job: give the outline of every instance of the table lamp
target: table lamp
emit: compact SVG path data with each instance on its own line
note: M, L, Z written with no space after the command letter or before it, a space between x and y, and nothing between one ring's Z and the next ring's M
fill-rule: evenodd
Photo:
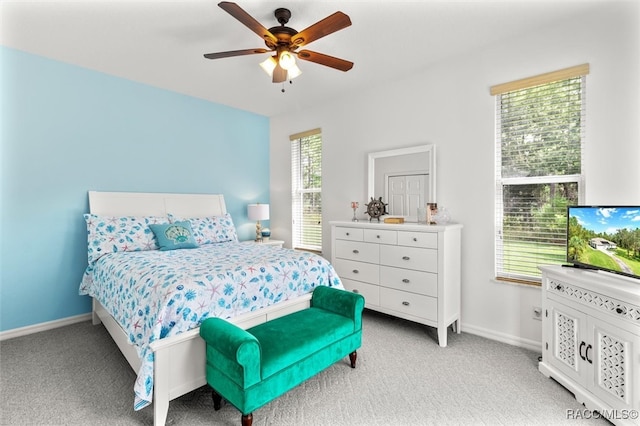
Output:
M261 227L260 220L269 220L269 204L263 204L258 203L254 204L248 204L248 219L256 221L256 235L255 242L262 242Z

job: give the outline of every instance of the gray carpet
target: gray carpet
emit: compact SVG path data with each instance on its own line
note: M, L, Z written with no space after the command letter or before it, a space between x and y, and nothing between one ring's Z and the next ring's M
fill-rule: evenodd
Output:
M571 394L553 380L545 378L537 369L538 353L463 333L459 335L449 332L448 348L437 346L435 329L365 310L363 345L358 352L357 369L350 369L347 358L274 401L254 412L254 425L588 425L609 425L603 419L567 420L567 411L584 409ZM2 425L153 425L152 407L133 412L133 385L135 375L103 327L84 322L53 330L0 342L0 421ZM215 412L209 391L204 387L171 402L167 425L240 425L240 414L234 407L223 403L221 411Z

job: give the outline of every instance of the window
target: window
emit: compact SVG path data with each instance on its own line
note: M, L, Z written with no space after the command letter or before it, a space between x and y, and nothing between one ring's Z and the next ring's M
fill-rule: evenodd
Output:
M586 99L585 79L590 68L588 64L492 87L491 94L496 96L496 268L496 278L500 280L539 285L541 278L537 265L563 263L566 259L566 206L581 203L583 196L583 153Z
M321 203L322 175L322 139L320 129L310 131L290 136L291 141L292 165L292 232L293 248L303 249L320 252L322 248L322 207Z

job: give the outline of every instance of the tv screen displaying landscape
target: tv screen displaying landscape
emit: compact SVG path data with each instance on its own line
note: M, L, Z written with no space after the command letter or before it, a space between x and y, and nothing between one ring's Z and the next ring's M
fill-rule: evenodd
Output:
M576 265L608 271L640 279L640 206L633 207L627 206L569 206L567 214L568 221L567 232L567 261Z

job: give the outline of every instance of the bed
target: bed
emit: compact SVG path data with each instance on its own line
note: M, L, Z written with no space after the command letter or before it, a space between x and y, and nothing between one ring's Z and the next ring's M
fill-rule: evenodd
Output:
M306 308L310 305L311 291L318 285L343 287L334 269L325 259L314 254L265 245L239 242L221 194L126 193L89 191L90 214L85 215L88 231L88 264L79 292L93 298L93 324L103 324L131 366L138 374L134 389L135 396L134 409L140 409L153 403L154 425L165 425L170 401L206 384L205 369L205 343L199 336L199 325L207 316L219 316L245 328ZM151 228L194 218L226 218L226 225L216 228L213 242L200 235L197 247L172 250L158 250L157 241L144 225L153 222ZM139 227L143 231L119 244L127 249L117 249L112 236L105 248L92 243L96 225L118 227L117 219L146 218ZM197 223L192 220L195 235Z

